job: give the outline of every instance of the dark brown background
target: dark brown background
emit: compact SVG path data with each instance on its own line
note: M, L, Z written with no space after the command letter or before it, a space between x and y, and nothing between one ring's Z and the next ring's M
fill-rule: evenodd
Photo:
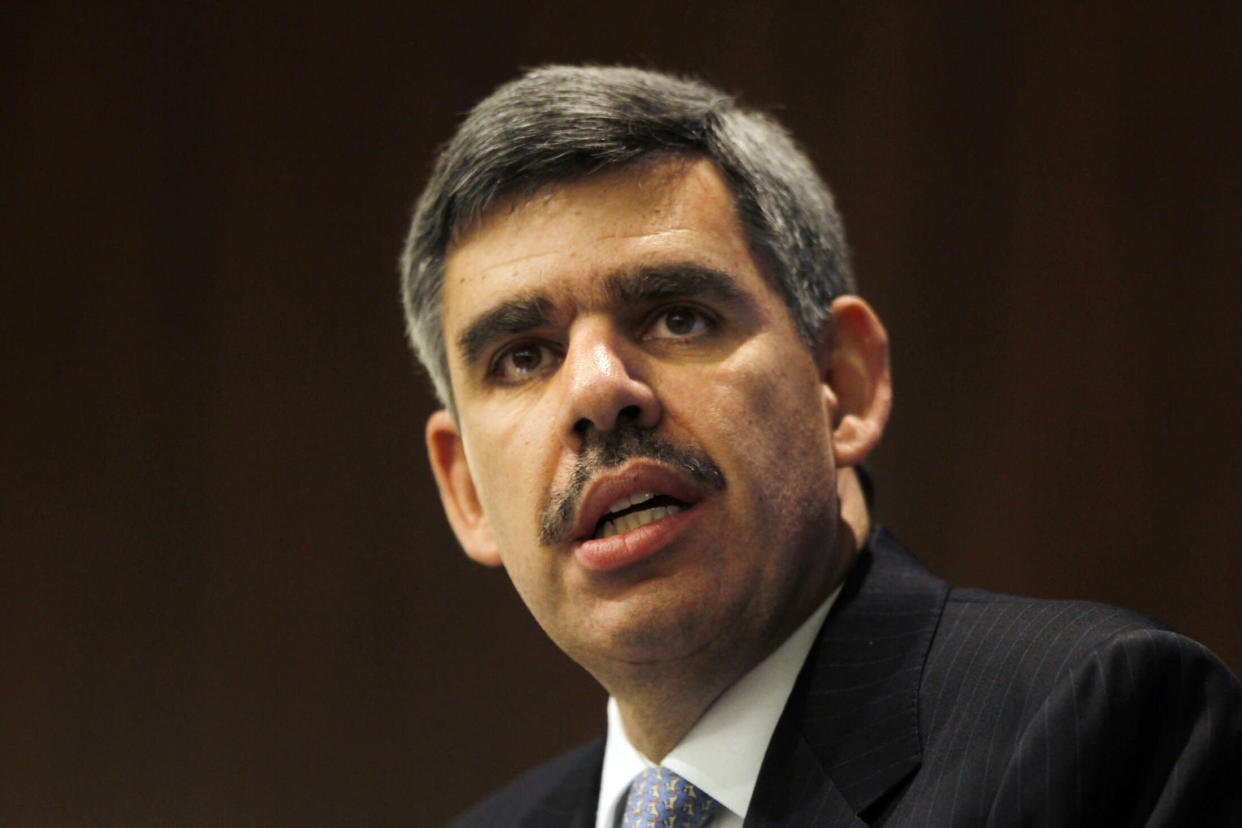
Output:
M470 566L451 541L425 470L421 426L432 406L404 346L393 270L409 208L434 151L469 105L522 66L553 60L627 61L698 73L783 116L823 168L848 219L862 284L893 334L897 402L890 432L874 463L883 519L943 573L963 584L1127 604L1172 622L1242 669L1238 508L1242 487L1238 241L1242 230L1239 15L1220 6L950 3L757 4L634 2L625 7L547 0L522 4L346 4L332 12L293 3L224 10L195 5L5 4L3 34L3 488L0 503L0 820L6 824L435 824L531 761L592 735L602 726L602 693L544 640L500 573Z

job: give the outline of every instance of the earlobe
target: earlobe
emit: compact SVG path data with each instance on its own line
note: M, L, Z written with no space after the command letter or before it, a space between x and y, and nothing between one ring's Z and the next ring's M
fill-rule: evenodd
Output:
M857 296L841 296L832 303L829 317L821 331L818 356L827 405L830 411L834 457L838 467L852 466L861 462L878 444L889 415L892 394L887 334L877 315L866 302Z
M488 566L497 566L501 564L499 551L477 493L467 460L463 442L457 427L446 410L438 410L431 415L426 426L426 441L429 458L447 518L466 554L475 561Z

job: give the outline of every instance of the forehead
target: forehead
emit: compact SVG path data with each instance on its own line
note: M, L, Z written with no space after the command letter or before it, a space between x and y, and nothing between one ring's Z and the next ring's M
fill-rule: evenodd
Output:
M743 278L758 274L724 179L714 164L704 159L666 158L634 167L604 172L587 178L548 187L529 197L503 199L492 207L479 223L455 241L447 250L443 293L445 334L449 342L468 316L484 311L489 304L520 293L570 294L578 301L588 301L609 275L638 266L666 263L693 263Z

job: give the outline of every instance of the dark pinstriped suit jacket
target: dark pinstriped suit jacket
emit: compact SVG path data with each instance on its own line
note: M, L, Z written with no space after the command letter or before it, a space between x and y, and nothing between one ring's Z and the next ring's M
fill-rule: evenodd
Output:
M1137 613L1097 604L1026 599L950 587L929 572L884 529L874 532L809 656L767 750L746 826L1035 826L1242 825L1242 686L1214 656L1200 645ZM599 740L540 767L498 792L454 823L463 826L593 826L604 742Z

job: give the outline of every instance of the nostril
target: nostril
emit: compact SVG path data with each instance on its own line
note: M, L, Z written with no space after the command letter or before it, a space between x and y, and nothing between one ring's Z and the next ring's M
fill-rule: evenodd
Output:
M618 411L614 420L605 426L605 430L624 425L632 425L638 423L642 416L642 408L638 405L628 405ZM600 427L589 417L582 417L574 423L573 430L579 438L585 438L590 431Z

